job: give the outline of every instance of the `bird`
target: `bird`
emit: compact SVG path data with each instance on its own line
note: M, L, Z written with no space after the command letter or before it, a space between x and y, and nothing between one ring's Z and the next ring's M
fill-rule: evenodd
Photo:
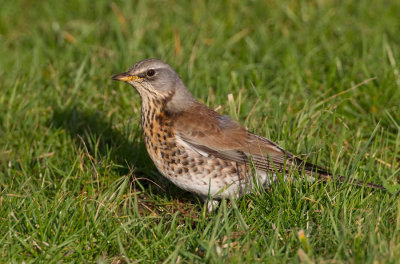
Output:
M179 188L195 194L204 200L206 208L210 212L217 208L221 199L234 199L253 191L258 185L266 189L279 175L283 175L286 180L297 173L307 180L326 180L332 178L340 182L348 181L347 177L334 175L326 169L306 161L284 149L272 141L249 131L238 122L228 116L220 114L201 103L191 94L175 70L167 63L157 59L146 59L136 63L128 71L112 76L113 80L127 82L136 89L141 98L141 124L147 151L159 172ZM385 189L382 186L352 179L351 183L376 189Z

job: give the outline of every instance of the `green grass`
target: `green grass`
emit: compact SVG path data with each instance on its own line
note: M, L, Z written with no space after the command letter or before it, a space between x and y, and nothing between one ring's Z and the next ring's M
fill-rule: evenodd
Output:
M77 1L20 1L2 1L0 14L0 263L30 262L167 263L241 263L321 262L330 263L398 263L400 256L400 204L399 200L400 152L400 36L400 1L246 1ZM231 202L224 201L218 211L206 215L202 203L197 197L176 188L159 174L145 152L140 125L140 97L129 85L111 81L110 76L126 70L137 61L148 57L164 59L175 68L193 94L207 105L238 120L252 131L275 141L288 150L341 174L384 185L390 191L375 191L365 188L332 183L278 182L269 189Z

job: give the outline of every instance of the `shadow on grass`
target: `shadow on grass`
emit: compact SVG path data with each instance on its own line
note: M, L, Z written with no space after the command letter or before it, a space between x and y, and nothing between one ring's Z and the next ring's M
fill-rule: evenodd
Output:
M51 126L64 129L68 132L78 146L83 147L84 142L90 155L96 159L106 157L115 164L122 165L118 169L121 174L129 173L129 167L134 167L136 171L140 172L145 168L151 167L152 162L147 155L143 155L146 151L144 144L136 140L139 136L140 130L136 127L131 130L133 137L129 139L130 135L123 133L129 131L119 131L113 128L111 121L107 121L105 117L98 112L90 111L83 112L76 107L63 108L55 108L50 124Z
M155 194L163 196L171 196L179 199L178 203L187 201L192 203L198 200L194 196L178 188L160 175L148 155L145 145L139 138L142 132L139 125L131 126L127 125L120 128L114 128L111 121L109 121L97 111L81 111L77 106L72 107L55 108L52 118L49 122L49 126L65 129L73 139L78 148L86 147L90 155L96 160L101 160L105 157L108 163L119 164L115 168L119 175L127 175L134 169L135 179L130 179L133 181L140 177L140 184L145 188L151 188Z

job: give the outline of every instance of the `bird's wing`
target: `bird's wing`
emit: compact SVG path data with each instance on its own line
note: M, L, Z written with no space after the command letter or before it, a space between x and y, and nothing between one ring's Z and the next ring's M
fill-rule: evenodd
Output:
M267 171L270 170L286 171L293 166L302 167L306 170L313 170L318 169L319 173L323 169L311 164L305 162L286 151L273 142L265 138L261 137L249 132L237 122L226 116L222 116L215 112L209 109L199 105L189 112L183 114L177 118L174 127L177 137L184 143L188 145L194 150L203 155L211 155L226 160L247 164L251 163L258 169Z
M267 139L249 132L237 122L226 116L222 116L206 107L202 105L198 105L189 112L186 112L177 117L174 127L177 138L202 155L206 156L211 155L222 159L245 164L252 162L257 169L267 171L288 171L294 168L304 172L308 175L315 176L322 180L327 180L332 177L340 182L350 181L350 183L361 186L365 186L376 189L386 189L382 186L344 177L339 175L332 175L328 170L308 162L304 161L278 146L277 144Z

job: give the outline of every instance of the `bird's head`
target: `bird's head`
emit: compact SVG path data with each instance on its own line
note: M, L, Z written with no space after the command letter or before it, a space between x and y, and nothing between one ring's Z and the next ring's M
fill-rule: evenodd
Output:
M198 102L191 94L173 68L168 64L160 60L154 59L145 59L135 64L131 69L126 72L112 76L112 79L115 80L127 82L137 89L140 95L144 104L148 105L151 102L157 101L164 102L167 109L164 109L173 112L178 112L189 108L192 104Z
M112 76L112 79L115 80L127 82L137 89L143 100L150 98L156 98L161 99L170 96L180 90L186 90L186 88L178 75L170 65L160 60L154 59L147 59L139 62L126 72Z

